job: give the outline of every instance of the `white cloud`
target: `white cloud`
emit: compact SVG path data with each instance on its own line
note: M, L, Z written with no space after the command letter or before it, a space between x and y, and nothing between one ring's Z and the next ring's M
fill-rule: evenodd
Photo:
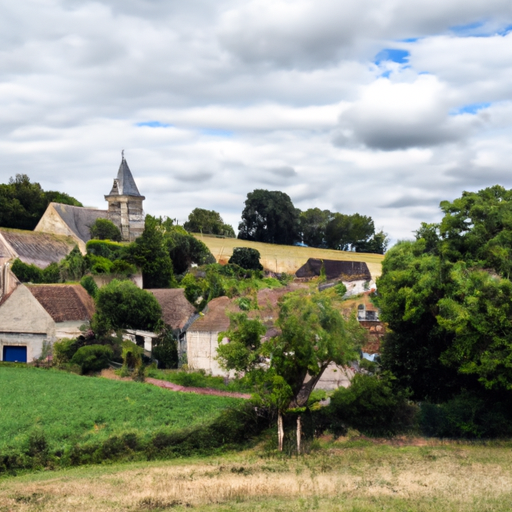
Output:
M406 237L422 222L439 218L438 201L457 197L463 189L476 189L497 183L512 187L509 174L512 102L512 33L497 34L512 23L512 3L502 0L358 0L241 0L169 2L162 0L28 0L22 3L0 2L0 133L1 183L18 173L25 173L46 188L63 190L90 205L102 206L119 164L119 152L123 147L142 194L146 194L146 211L183 220L197 205L216 210L236 228L247 192L259 187L286 191L299 208L318 207L369 215L395 239ZM409 52L403 62L372 62L382 49L400 49ZM168 127L136 126L153 121Z

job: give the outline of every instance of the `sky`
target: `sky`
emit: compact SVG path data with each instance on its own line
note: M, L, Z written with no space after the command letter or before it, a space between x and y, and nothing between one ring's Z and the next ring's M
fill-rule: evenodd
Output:
M23 0L0 0L0 183L22 172L47 190L59 190L78 198L84 205L107 208L103 196L109 192L119 166L123 148L149 214L169 216L183 223L195 207L217 210L236 230L248 191L261 189L285 191L300 210L316 207L344 213L370 215L392 240L411 239L421 222L438 222L441 217L439 201L456 199L464 190L475 191L498 183L512 189L512 2L508 0L209 0Z

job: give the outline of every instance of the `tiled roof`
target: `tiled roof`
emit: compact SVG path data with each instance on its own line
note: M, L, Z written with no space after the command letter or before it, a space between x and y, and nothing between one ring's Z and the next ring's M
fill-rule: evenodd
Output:
M189 303L184 294L184 289L180 288L174 289L149 289L148 291L153 294L161 306L163 315L163 321L174 329L183 329L189 320L195 313L194 307Z
M76 321L86 321L90 320L95 310L93 301L84 288L80 285L27 285L27 287L33 295L49 314L55 322Z
M83 241L86 242L91 239L90 228L98 218L108 218L108 212L105 210L101 210L90 208L72 206L58 203L50 203L62 219L75 235Z
M344 281L365 280L371 280L372 277L366 262L350 261L340 261L334 260L310 258L301 268L296 271L296 276L300 278L310 278L320 276L323 265L325 271L326 279L340 279Z
M236 312L241 310L228 297L222 296L224 297L219 297L209 302L203 316L203 315L194 322L189 329L189 331L202 332L221 332L227 330L231 322L226 314L230 311Z
M73 249L75 242L69 237L64 236L32 231L13 230L2 228L0 233L23 263L29 264L33 264L41 268L45 268L51 263L60 261ZM0 243L0 256L4 257L7 256L7 251L4 245Z

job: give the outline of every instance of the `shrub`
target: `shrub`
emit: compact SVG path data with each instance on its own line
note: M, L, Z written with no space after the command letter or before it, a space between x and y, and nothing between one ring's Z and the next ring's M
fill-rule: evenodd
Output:
M98 291L98 287L95 282L92 276L88 275L86 275L81 279L80 283L83 287L93 299L95 299Z
M168 369L173 369L178 367L178 353L177 340L170 328L166 328L160 337L155 342L153 346L152 354L155 359L158 360L158 364L159 368Z
M109 274L111 271L112 262L107 258L100 256L88 254L86 257L88 267L93 274Z
M93 224L90 228L91 239L95 239L104 240L121 241L122 237L119 229L114 223L107 219L98 218Z
M137 267L131 264L124 260L120 259L115 259L111 265L110 272L114 274L129 276L133 275L137 273Z
M53 347L53 359L56 364L59 365L67 363L71 360L79 348L80 347L79 343L77 339L73 339L63 338L62 340L54 342Z
M252 248L242 247L234 247L232 256L227 263L238 265L243 268L247 269L256 270L264 270L260 262L260 254L258 250Z
M95 240L91 240L87 242L86 247L87 254L90 255L100 256L108 259L112 261L116 260L121 256L125 249L123 245L111 241Z
M78 349L71 359L71 363L80 365L83 374L100 371L109 366L109 362L113 355L113 351L109 346L101 345L87 345L89 346L84 346Z
M86 261L79 249L77 245L59 264L61 280L62 282L71 281L78 281L82 278L86 271Z
M43 277L42 270L36 266L32 264L28 265L23 262L18 258L13 262L11 269L15 275L21 282L42 283L43 281Z
M355 374L350 387L338 389L333 395L327 412L331 421L331 427L335 434L341 434L348 427L355 428L365 435L380 436L391 436L412 429L415 423L416 408L408 403L406 393L394 390L390 379L385 375L381 377L359 374Z
M438 405L427 403L422 403L420 409L420 426L423 434L427 436L445 438L479 438L508 437L512 435L512 415L507 398L484 393L472 393L465 391L442 404Z

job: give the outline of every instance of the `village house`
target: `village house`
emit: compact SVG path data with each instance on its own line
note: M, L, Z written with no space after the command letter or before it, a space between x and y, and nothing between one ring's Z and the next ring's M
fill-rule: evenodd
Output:
M16 282L16 286L10 286L11 290L3 295L0 301L0 361L7 361L30 362L41 357L45 343L49 344L59 339L76 337L81 334L80 327L91 319L94 312L94 302L81 285L75 284L41 285L26 285ZM17 279L11 273L9 280L13 281Z

